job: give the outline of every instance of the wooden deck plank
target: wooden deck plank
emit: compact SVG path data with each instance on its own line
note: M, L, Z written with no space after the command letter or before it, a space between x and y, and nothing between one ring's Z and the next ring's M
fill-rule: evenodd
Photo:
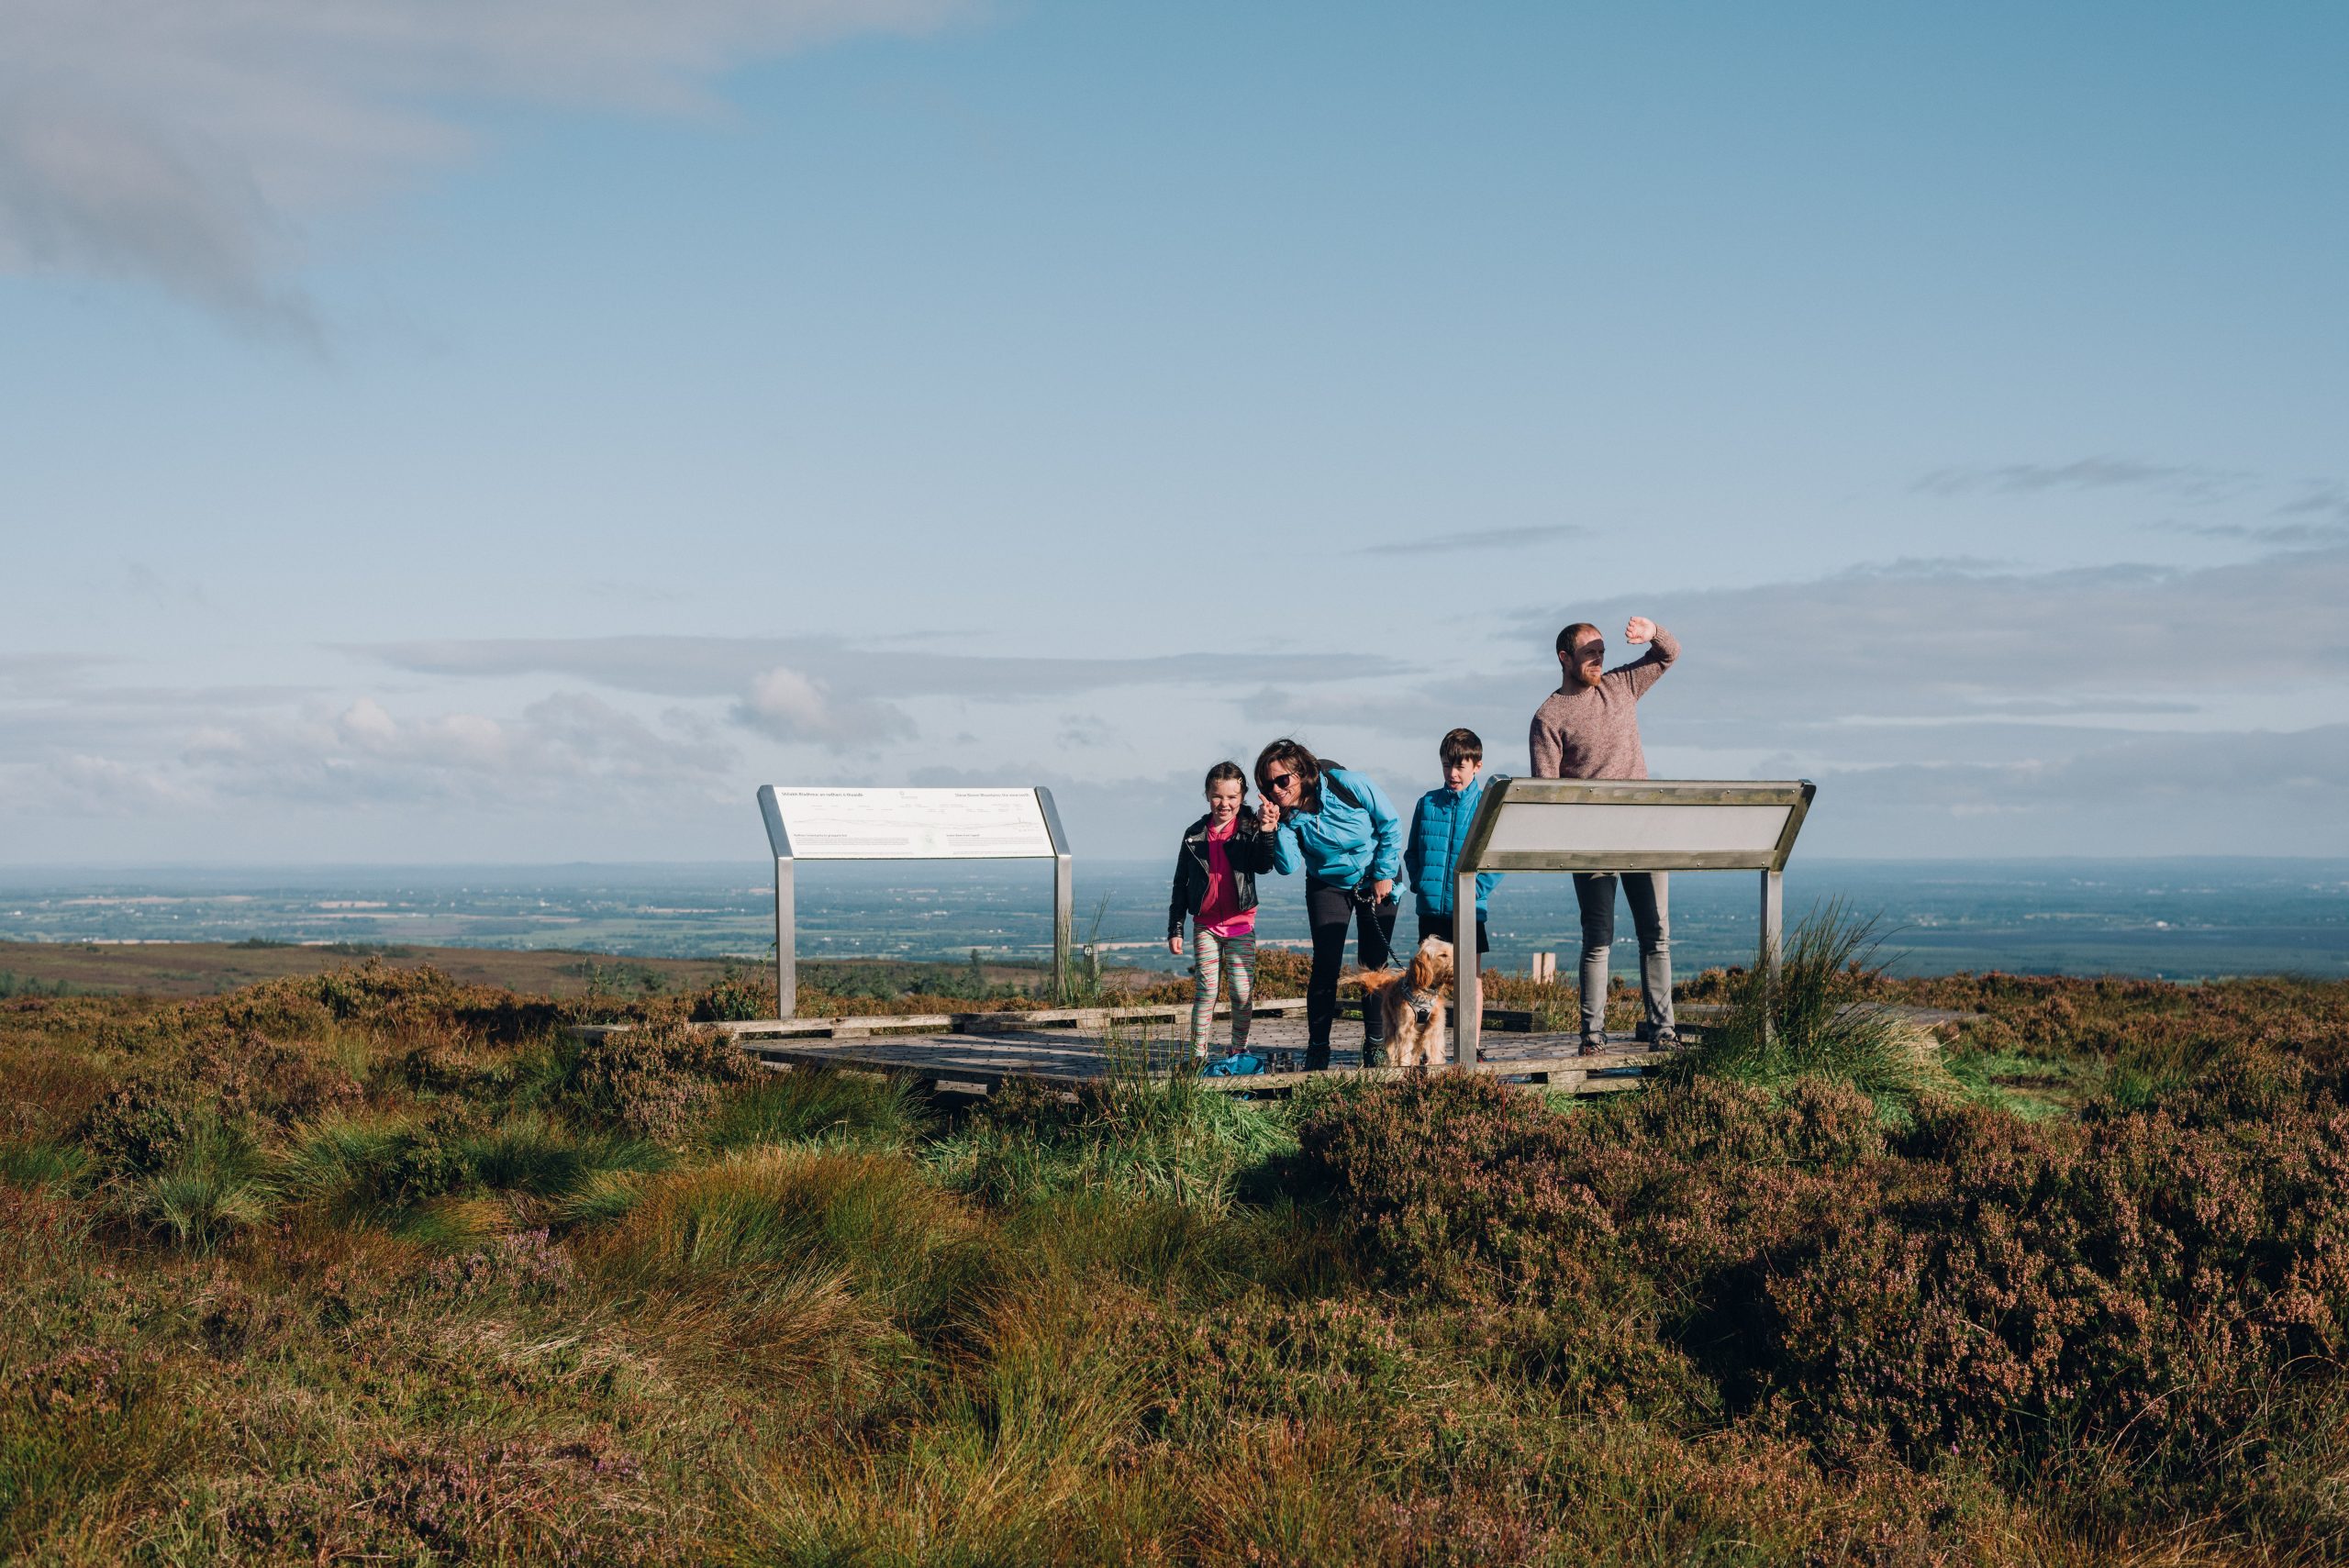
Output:
M889 1073L985 1091L1013 1078L1030 1078L1071 1088L1133 1073L1160 1079L1190 1068L1187 1006L1149 1007L1045 1009L992 1014L915 1015L736 1022L718 1026L765 1066ZM1611 1093L1639 1087L1651 1069L1667 1059L1642 1047L1581 1057L1574 1032L1534 1032L1531 1015L1487 1008L1483 1059L1469 1070L1529 1087L1580 1094ZM1226 1093L1285 1093L1319 1075L1294 1069L1307 1045L1303 999L1277 998L1256 1004L1249 1047L1285 1062L1285 1070L1234 1077L1201 1077L1200 1087ZM1388 1082L1422 1069L1361 1068L1359 1050L1341 1046L1331 1052L1330 1073ZM624 1026L581 1026L573 1032L585 1039L607 1034Z

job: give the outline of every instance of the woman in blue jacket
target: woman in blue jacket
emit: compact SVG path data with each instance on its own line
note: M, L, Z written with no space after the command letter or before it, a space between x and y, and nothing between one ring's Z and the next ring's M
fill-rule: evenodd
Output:
M1274 836L1273 864L1278 874L1294 874L1301 864L1307 874L1306 905L1314 953L1308 990L1308 1071L1326 1070L1348 927L1357 930L1357 959L1365 970L1386 967L1397 910L1393 886L1400 871L1405 826L1384 793L1364 774L1318 760L1299 742L1284 737L1264 747L1254 766L1261 795L1260 827ZM1365 1007L1364 1065L1385 1065L1386 1046L1379 1008Z

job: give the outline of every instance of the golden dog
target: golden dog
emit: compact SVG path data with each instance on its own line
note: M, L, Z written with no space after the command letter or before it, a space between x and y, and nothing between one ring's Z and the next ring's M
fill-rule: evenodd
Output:
M1389 1065L1405 1067L1441 1065L1445 1060L1445 1017L1454 979L1454 951L1452 944L1435 936L1424 939L1407 968L1364 973L1364 1006L1383 1008Z

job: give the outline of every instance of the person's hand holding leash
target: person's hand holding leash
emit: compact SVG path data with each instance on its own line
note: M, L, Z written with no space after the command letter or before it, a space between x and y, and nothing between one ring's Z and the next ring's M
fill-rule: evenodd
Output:
M1656 629L1655 623L1648 617L1634 616L1628 620L1625 632L1625 640L1631 644L1642 644L1651 641Z

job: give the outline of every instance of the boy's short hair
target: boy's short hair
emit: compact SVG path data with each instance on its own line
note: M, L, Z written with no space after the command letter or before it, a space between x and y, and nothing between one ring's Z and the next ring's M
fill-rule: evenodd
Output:
M1482 762L1485 754L1481 740L1471 728L1455 728L1444 735L1440 744L1440 754L1442 763L1447 769L1464 761Z

